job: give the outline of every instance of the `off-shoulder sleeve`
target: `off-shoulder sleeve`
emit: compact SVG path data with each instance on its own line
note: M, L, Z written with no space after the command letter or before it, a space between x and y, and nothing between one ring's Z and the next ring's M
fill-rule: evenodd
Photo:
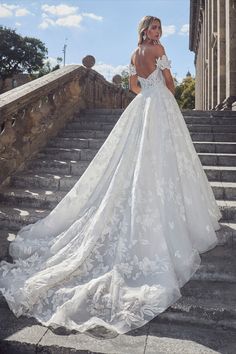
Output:
M168 60L167 56L165 55L167 54L163 54L162 57L157 58L159 59L156 59L157 68L158 67L162 70L164 70L166 68L170 69L171 67L171 60Z
M129 65L129 75L136 75L136 70L135 66L131 63Z

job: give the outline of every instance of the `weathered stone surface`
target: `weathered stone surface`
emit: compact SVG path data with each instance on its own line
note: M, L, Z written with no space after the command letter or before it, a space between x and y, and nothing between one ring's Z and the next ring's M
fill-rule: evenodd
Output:
M235 331L223 330L219 330L203 327L184 324L179 324L177 325L173 323L167 324L161 324L153 322L150 325L145 354L217 354L221 353L228 354L234 354L236 346Z
M97 107L126 107L129 102L133 99L134 95L130 92L124 90L105 80L103 76L93 70L85 68L79 65L70 65L65 67L26 84L21 87L13 89L1 95L0 100L0 124L1 128L0 143L0 184L5 183L8 176L24 165L27 159L31 158L53 137L63 128L66 123L73 119L74 115L88 106ZM99 137L106 137L106 134L97 133ZM67 134L65 131L64 136L71 136Z
M95 64L95 57L91 55L86 55L88 56L85 56L82 60L83 65L88 68L90 68L94 66Z
M95 331L91 331L92 336L84 334L58 335L49 330L40 341L38 347L44 348L46 347L55 348L49 352L51 353L56 354L72 353L70 351L66 351L65 348L70 348L74 350L78 350L79 352L90 353L119 354L143 354L144 352L145 342L147 337L148 325L146 325L134 331L121 335L114 334L114 338L112 338L113 334L105 331L105 333L101 330Z
M189 47L195 54L196 77L195 102L196 109L206 109L229 110L234 109L236 98L236 43L235 39L236 33L236 21L235 0L216 0L208 1L192 0L190 3L190 36Z
M36 353L36 346L48 329L40 325L34 318L30 318L22 317L16 318L12 312L6 308L0 308L0 319L1 317L0 326L0 353L7 354L29 354Z

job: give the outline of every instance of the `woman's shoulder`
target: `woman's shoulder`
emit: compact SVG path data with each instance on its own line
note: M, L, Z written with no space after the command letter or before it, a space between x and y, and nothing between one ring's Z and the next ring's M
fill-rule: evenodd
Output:
M131 54L131 58L130 63L133 64L134 64L134 59L137 54L139 50L139 47L136 48L136 50L135 48Z
M159 44L153 46L153 52L154 52L156 57L161 57L161 56L166 54L164 46L160 43L157 43Z

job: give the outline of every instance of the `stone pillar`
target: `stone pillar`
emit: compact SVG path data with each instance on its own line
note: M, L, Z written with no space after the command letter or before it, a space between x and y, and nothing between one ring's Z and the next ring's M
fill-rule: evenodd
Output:
M236 101L236 0L225 0L226 25L226 99L224 102L224 109L232 109L232 103Z
M208 90L207 88L208 94L208 105L207 109L210 110L211 108L212 89L212 74L211 65L212 59L211 40L212 27L211 14L212 10L211 6L211 2L210 0L206 2L207 13L208 33L208 37L207 39L208 43L207 48L208 46Z
M201 22L200 36L201 44L201 97L201 107L202 111L204 109L205 99L205 69L204 65L205 51L204 30L204 9L205 8L201 7L201 16L200 14Z
M205 37L204 42L205 40L205 60L204 64L205 68L205 105L204 109L207 110L209 105L209 101L208 82L208 75L209 77L208 68L208 55L209 51L208 28L208 7L206 2L205 5L204 17L205 31Z
M203 3L204 7L203 8L203 15L202 32L203 52L203 59L202 63L203 71L203 104L202 106L205 111L206 107L206 94L207 90L206 83L206 67L207 69L206 62L206 18L205 3Z
M202 105L203 97L203 85L202 74L203 70L202 65L202 39L200 34L199 43L199 57L198 61L199 79L200 92L199 93L199 109L203 109Z
M211 28L210 36L211 38L211 109L215 109L217 102L217 4L216 0L211 0L211 23L212 21Z
M222 103L226 97L226 51L225 28L225 0L217 0L217 56L218 60L217 65L217 108L220 109L222 108Z
M199 102L199 109L202 110L203 108L203 68L202 64L203 56L203 48L202 31L202 17L200 17L201 21L200 27L199 40L199 55L200 53L199 60L199 64L198 62L199 68L200 89Z
M195 68L196 72L195 85L195 109L199 109L199 93L200 89L199 84L199 58L198 60L199 56L199 53L195 53Z

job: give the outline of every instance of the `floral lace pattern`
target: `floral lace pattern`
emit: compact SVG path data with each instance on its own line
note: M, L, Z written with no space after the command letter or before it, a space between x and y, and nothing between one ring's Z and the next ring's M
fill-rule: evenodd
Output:
M181 112L173 95L160 80L160 69L170 64L164 59L157 62L157 68L148 78L141 81L143 89L134 99L125 110L102 146L84 173L75 185L47 217L21 229L16 238L10 245L10 252L15 262L11 264L5 261L0 262L0 288L10 307L17 317L21 315L33 316L46 326L61 326L83 332L98 325L119 333L123 333L143 325L162 312L181 297L180 288L189 280L200 264L200 254L214 247L218 243L215 231L219 226L218 221L221 215L210 186L195 150Z
M156 59L156 67L154 71L146 78L144 78L138 75L138 79L141 85L142 90L153 87L154 86L165 83L164 78L161 71L167 68L170 69L171 67L171 60L168 60L167 55L165 54L160 57ZM131 63L129 65L129 75L133 75L137 74L135 66Z

